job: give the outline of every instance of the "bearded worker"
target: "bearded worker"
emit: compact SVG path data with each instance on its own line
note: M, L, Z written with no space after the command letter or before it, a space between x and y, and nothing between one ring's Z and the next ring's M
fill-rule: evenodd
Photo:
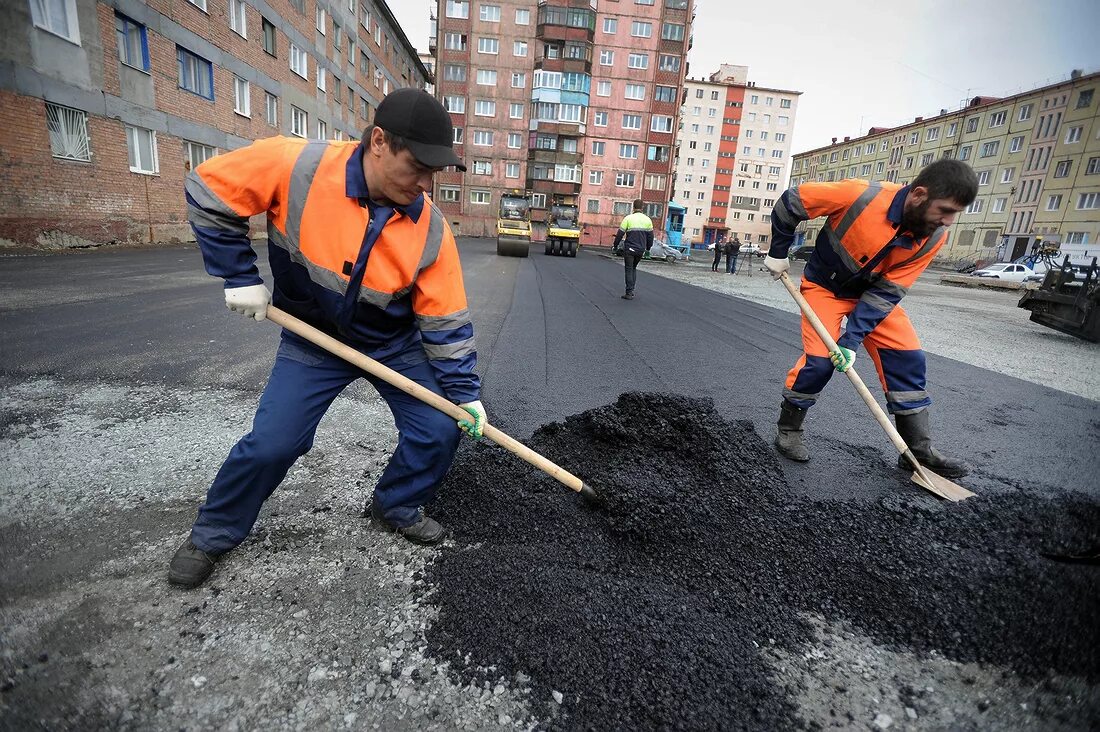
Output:
M790 188L781 196L772 213L772 241L765 265L776 280L791 267L787 254L799 222L827 216L805 269L800 290L839 347L830 353L804 316L801 328L804 352L786 377L775 445L783 456L802 463L810 459L803 441L803 420L834 372L850 370L861 343L874 363L897 429L921 464L947 478L965 477L970 468L965 462L947 457L932 447L929 407L932 401L926 390L926 359L915 331L900 302L946 241L948 228L977 195L978 180L971 167L957 160L940 160L924 168L910 185L852 179L825 183L807 183ZM899 456L899 468L908 469L908 463ZM841 336L841 321L848 318Z

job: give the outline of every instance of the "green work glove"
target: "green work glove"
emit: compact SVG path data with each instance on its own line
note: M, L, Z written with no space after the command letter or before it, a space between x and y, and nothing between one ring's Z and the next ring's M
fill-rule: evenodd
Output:
M829 356L830 360L837 371L843 373L849 370L853 366L855 358L855 351L849 349L838 345L836 351L830 351Z
M473 439L478 440L482 438L484 433L484 427L487 421L487 416L484 407L479 399L474 401L457 405L472 416L474 420L459 420L457 423L460 429Z

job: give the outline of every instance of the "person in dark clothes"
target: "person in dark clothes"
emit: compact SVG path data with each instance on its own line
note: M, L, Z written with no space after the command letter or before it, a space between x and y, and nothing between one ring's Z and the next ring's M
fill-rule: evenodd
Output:
M623 219L613 243L613 248L618 248L622 243L625 268L625 292L621 299L634 300L637 267L644 254L650 251L654 242L652 221L644 212L645 205L643 199L636 199L633 203L633 212Z
M727 242L725 250L726 262L726 273L731 274L736 274L736 269L737 259L741 245L739 239L735 236L733 240Z
M712 271L717 273L724 251L724 242L718 238L713 245L714 251L714 259L712 263Z

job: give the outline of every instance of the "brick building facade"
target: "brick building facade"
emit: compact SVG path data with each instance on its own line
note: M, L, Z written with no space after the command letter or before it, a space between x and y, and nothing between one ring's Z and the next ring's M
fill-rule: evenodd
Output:
M384 0L153 0L15 0L0 5L0 123L7 132L0 141L0 164L6 185L0 188L0 245L67 247L116 242L191 240L183 195L183 178L189 168L210 156L277 134L326 139L357 139L384 95L394 88L426 85L427 72Z

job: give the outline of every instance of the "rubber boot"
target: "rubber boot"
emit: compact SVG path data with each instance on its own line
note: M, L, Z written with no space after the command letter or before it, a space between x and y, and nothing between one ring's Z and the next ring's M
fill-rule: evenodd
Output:
M931 446L930 425L928 408L912 414L895 414L895 421L898 431L914 455L921 464L936 473L947 478L962 478L970 472L970 466L964 461L947 457ZM904 456L899 455L898 464L899 468L911 471L911 466Z
M780 454L789 459L800 462L805 462L809 460L810 456L802 441L803 433L802 424L808 409L799 408L783 399L778 425L778 433L774 443Z

